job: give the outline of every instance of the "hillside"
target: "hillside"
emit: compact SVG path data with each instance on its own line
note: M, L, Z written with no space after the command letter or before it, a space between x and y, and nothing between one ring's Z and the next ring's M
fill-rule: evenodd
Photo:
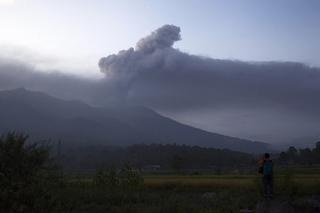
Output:
M246 140L213 133L185 125L163 116L152 110L144 107L120 106L122 107L93 107L79 101L68 101L52 97L40 92L34 92L23 89L15 89L17 90L4 91L0 91L0 131L4 132L12 130L21 131L25 132L37 139L44 139L61 140L65 143L72 144L94 144L117 145L128 145L140 143L171 143L193 145L218 148L223 148L247 152L263 152L268 149L269 145L264 143L250 141Z

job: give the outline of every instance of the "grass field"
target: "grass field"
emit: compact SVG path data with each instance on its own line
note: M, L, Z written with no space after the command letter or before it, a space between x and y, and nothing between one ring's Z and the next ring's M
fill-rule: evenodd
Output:
M84 177L68 179L68 183L65 188L60 191L63 197L64 205L59 211L61 212L67 206L73 212L137 212L141 213L146 212L161 212L165 213L176 212L197 212L201 213L228 212L238 212L242 209L254 209L258 201L262 199L261 190L261 177L257 175L162 175L159 174L155 175L147 175L143 176L143 187L138 189L132 190L124 188L115 188L111 190L108 186L96 186L93 178ZM313 195L320 195L320 174L309 168L298 168L295 170L279 170L275 176L275 197L280 197L286 199L297 199ZM307 171L305 175L303 171Z
M211 176L201 175L197 176L177 175L154 175L150 176L143 176L144 182L145 187L149 188L168 188L169 186L176 187L183 186L189 188L193 188L201 190L207 188L242 188L244 187L249 188L256 187L256 182L260 180L260 176L246 175L241 175L237 176L231 175ZM289 179L300 188L303 188L307 186L313 187L316 186L320 186L320 175L295 175ZM92 178L73 178L70 182L90 183L94 180ZM283 175L275 176L276 185L282 184L281 181L288 181L287 176Z

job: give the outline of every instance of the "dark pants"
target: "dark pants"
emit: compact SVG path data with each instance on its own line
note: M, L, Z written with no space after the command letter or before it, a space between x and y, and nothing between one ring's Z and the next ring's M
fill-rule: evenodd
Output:
M263 187L263 191L265 196L272 196L273 194L273 179L272 175L264 175L262 178Z

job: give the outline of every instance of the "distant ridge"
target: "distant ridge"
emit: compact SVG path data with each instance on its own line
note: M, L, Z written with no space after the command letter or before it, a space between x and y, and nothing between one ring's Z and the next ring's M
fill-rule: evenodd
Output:
M61 140L65 143L72 144L95 144L118 145L127 145L145 143L171 143L193 145L208 147L228 149L245 152L254 153L264 152L270 150L270 146L265 143L257 142L231 137L209 132L186 125L180 123L161 115L150 109L143 107L131 107L127 106L115 107L93 107L79 101L68 101L52 97L44 93L29 91L22 88L13 90L0 91L0 132L4 132L12 130L25 132L37 139L44 139Z

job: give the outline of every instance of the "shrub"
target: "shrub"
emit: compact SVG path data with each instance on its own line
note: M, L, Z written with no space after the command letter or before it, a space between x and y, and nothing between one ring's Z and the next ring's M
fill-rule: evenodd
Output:
M36 213L51 209L54 204L54 199L51 192L52 192L58 182L58 177L53 175L55 169L52 164L49 157L49 150L48 146L42 145L35 143L31 144L27 143L28 136L22 134L8 133L8 134L0 138L0 186L1 190L0 195L0 209L4 212L32 212Z
M125 167L123 171L123 175L121 183L124 190L133 191L141 191L144 187L144 180L142 176L139 171L134 169L128 165L125 165Z
M120 181L115 169L116 168L112 168L110 169L101 169L97 170L94 180L95 185L99 187L105 187L112 191L114 191L119 187Z

